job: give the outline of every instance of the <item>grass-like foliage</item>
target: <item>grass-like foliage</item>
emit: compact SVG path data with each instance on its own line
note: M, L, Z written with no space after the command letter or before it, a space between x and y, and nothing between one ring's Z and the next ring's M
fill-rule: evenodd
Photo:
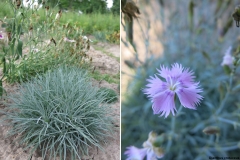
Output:
M164 50L163 56L158 58L154 57L149 57L138 66L134 68L134 75L128 85L121 107L121 114L122 118L121 123L122 128L121 132L122 160L127 156L123 155L126 147L134 145L140 149L146 140L149 132L154 131L160 135L159 142L155 147L162 147L164 150L164 159L171 160L182 160L191 159L198 160L209 159L209 157L239 157L239 137L240 125L239 120L240 114L240 93L239 86L240 82L239 78L240 72L239 67L229 75L224 72L224 67L220 65L222 64L223 56L229 46L233 47L231 54L235 56L239 60L239 47L236 36L239 31L235 24L228 26L224 31L220 33L214 19L217 12L209 7L216 7L217 3L212 3L209 0L194 2L194 12L199 14L194 15L195 19L193 24L188 24L186 19L181 18L191 3L181 0L170 16L171 23L166 28L162 36L159 35L159 41L162 42ZM196 110L181 109L176 96L176 108L179 115L171 116L165 119L153 114L152 103L142 90L147 84L147 79L157 73L157 69L162 65L170 67L175 62L180 63L185 67L190 68L194 73L195 79L200 82L201 87L204 91L201 94L204 98ZM223 25L227 25L229 21L233 22L232 18L227 16L232 14L223 10L222 15L227 15ZM220 133L208 135L204 133L211 128L216 128ZM214 18L212 19L202 19L198 21L197 17L202 17L208 11L208 16ZM176 4L164 1L171 7ZM147 47L148 41L144 39ZM164 24L164 20L158 19ZM166 10L170 8L161 7Z
M27 149L32 149L32 153L37 150L41 151L43 159L56 159L57 156L65 160L67 156L76 159L80 159L84 155L88 154L89 147L95 146L102 149L102 145L112 133L112 120L111 109L105 104L106 94L105 92L98 92L98 88L92 86L85 72L78 68L72 67L61 67L55 70L50 71L41 76L39 76L26 83L21 85L18 94L10 95L9 98L12 102L10 105L10 112L6 112L7 116L7 120L11 121L12 128L10 135L20 134L20 142L27 145Z
M91 58L93 58L86 54L90 47L90 42L84 37L83 30L76 26L71 26L69 22L61 26L59 23L59 19L55 19L56 9L52 8L47 11L43 11L33 10L29 8L21 8L17 9L14 4L10 2L0 2L0 5L4 5L9 8L9 12L14 12L13 16L2 19L0 23L1 25L0 29L3 30L4 39L0 42L0 59L1 57L0 66L3 73L0 79L0 88L2 88L2 82L6 81L10 83L25 81L37 74L44 73L48 70L56 68L60 65L70 64L87 68L89 66Z
M115 43L119 43L119 41L120 37L118 33L120 32L120 18L118 15L114 15L110 13L108 14L95 13L93 14L85 14L79 15L79 13L75 11L71 10L67 11L69 12L63 12L60 20L58 25L61 26L67 24L72 27L74 26L76 27L80 27L83 31L84 29L84 34L92 34L96 35L96 31L97 33L98 38L104 38L98 40L107 40L108 42ZM31 15L34 11L35 15L34 20L29 19L33 28L37 28L42 25L46 26L46 23L43 21L46 21L46 10L44 5L43 7L38 10L31 10L33 9L27 10L28 9L23 7L23 9L26 15L25 16ZM7 3L0 1L0 17L4 17L6 16L12 19L14 15L11 9L11 7L9 3ZM55 18L55 16L59 10L59 8L58 7L52 8L50 6L50 13L52 13L50 17ZM105 38L107 35L109 38ZM117 33L118 35L115 34Z
M99 93L103 93L101 92L106 93L106 95L105 93L106 97L105 101L108 103L112 103L117 101L118 100L117 95L115 91L111 89L103 87L102 86L99 90Z

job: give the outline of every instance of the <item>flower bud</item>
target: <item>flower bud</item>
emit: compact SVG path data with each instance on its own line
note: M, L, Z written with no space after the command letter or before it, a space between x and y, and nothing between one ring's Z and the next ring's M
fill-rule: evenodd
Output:
M222 66L226 66L224 65L228 66L232 66L233 64L234 58L231 54L232 47L230 46L225 53L224 57L223 58L223 62L221 64Z
M154 147L153 150L153 151L157 156L158 158L162 158L164 155L164 150L162 148L158 147Z
M232 15L233 19L236 21L236 26L239 27L240 17L240 6L237 6L235 9L233 14Z
M161 145L156 145L155 147L154 142L155 144L158 137L157 133L156 133L152 131L152 133L151 131L148 135L148 140L143 143L143 146L144 148L150 150L148 151L152 151L150 152L149 153L153 152L151 153L154 153L150 156L153 156L151 157L155 159L156 158L162 158L164 156L164 152L162 148L158 146L160 146Z
M166 139L166 138L165 134L160 134L162 135L158 136L157 137L153 143L153 146L156 147L161 146Z
M213 126L208 126L210 127L206 127L203 131L203 133L210 135L213 134L219 134L220 132L220 131L219 127Z

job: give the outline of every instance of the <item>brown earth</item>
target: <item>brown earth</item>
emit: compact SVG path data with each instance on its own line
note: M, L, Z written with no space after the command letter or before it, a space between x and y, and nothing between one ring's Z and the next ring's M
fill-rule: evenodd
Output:
M113 55L116 57L120 57L120 46L112 44L98 42L93 48L92 46L88 52L89 56L93 57L92 64L100 73L117 74L120 70L120 66L118 61L110 56L106 55L106 53ZM99 150L95 148L91 148L89 151L89 156L83 157L83 160L120 160L120 127L119 129L120 123L120 100L110 105L114 110L114 114L116 118L114 126L115 125L113 137L109 139L107 144L104 145L104 151ZM29 157L29 151L24 150L24 146L19 144L17 141L15 142L16 137L12 137L8 138L6 136L10 128L4 124L0 124L0 160L27 160ZM105 87L110 88L114 90L119 94L118 84L110 84L106 81L102 81L100 83L93 79L93 85L97 85L100 87ZM11 85L4 83L3 86L7 93L12 93L17 92L18 88L18 84ZM42 159L39 155L35 153L30 160L40 160ZM0 99L0 108L1 110L5 108L4 99ZM94 47L99 47L103 48L104 52L95 49ZM5 115L0 114L0 120ZM119 95L118 98L119 99Z

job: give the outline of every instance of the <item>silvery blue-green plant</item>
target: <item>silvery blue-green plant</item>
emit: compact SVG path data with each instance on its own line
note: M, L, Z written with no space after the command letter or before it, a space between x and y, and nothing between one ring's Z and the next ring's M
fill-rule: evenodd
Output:
M100 94L102 92L106 93L106 100L104 100L108 103L112 103L117 101L118 100L117 95L115 91L111 89L103 87L102 86L99 90Z
M97 87L92 86L90 78L88 78L85 71L75 67L60 67L60 68L50 71L41 76L38 76L30 81L21 85L18 93L13 94L8 97L11 102L6 113L6 120L10 120L10 123L6 123L12 127L12 129L9 133L10 135L19 135L18 143L27 144L25 149L29 149L32 153L37 150L41 152L43 159L56 159L57 156L65 160L67 156L73 159L81 159L83 155L87 155L89 147L95 147L103 149L102 145L112 134L113 120L113 116L111 113L111 108L105 102L107 92L99 92Z
M194 11L190 17L197 19L192 19L193 23L189 26L185 18L178 18L186 14L179 10L187 10L188 2L182 0L170 17L172 21L164 31L163 36L159 36L159 41L163 42L164 51L163 56L158 58L154 57L149 57L139 66L134 68L135 72L125 94L125 100L122 104L122 157L125 158L123 154L127 147L133 145L140 148L147 137L147 133L153 130L157 133L162 135L160 143L152 144L156 147L161 146L164 150L164 159L180 159L178 160L192 159L199 160L211 157L239 157L239 151L240 147L239 134L240 129L239 116L240 109L239 100L239 86L240 82L239 77L239 47L236 46L236 35L239 30L236 30L235 25L229 26L220 33L215 20L212 19L224 14L223 8L229 7L224 1L219 11L210 9L214 4L207 0L199 2L194 1ZM152 111L152 104L142 92L147 83L146 79L156 73L156 69L161 65L169 66L175 62L180 63L194 71L195 79L200 82L201 87L203 91L201 94L204 98L195 111L182 108L178 109L177 115L164 119L154 115ZM225 67L221 65L224 53L229 46L233 46L232 53L234 60L232 66L225 71ZM230 16L225 22L232 21ZM144 39L147 47L148 40ZM200 17L206 15L206 19ZM168 1L169 4L174 1ZM198 21L198 15L201 21ZM180 106L179 102L176 106Z

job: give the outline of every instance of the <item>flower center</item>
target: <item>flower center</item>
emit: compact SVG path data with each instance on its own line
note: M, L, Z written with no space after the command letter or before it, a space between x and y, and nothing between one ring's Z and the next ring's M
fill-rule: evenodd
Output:
M168 87L171 91L175 91L180 83L172 78L172 77L169 76L166 80L167 80L168 86Z

